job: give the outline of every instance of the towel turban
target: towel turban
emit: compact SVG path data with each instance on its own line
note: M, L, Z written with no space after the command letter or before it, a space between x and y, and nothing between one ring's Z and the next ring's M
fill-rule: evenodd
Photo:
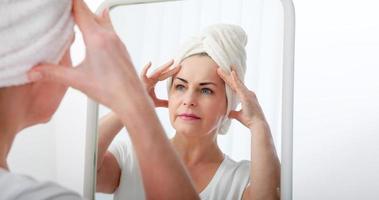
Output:
M20 85L28 83L27 72L34 66L42 62L47 62L56 64L59 62L70 45L73 34L73 28L74 24L71 13L72 7L72 0L0 0L0 88L10 86Z
M226 24L217 24L206 27L203 32L196 36L190 38L183 46L175 59L175 63L179 64L185 59L193 55L204 53L208 54L216 63L221 68L225 71L230 73L232 69L231 65L236 65L236 73L239 79L243 81L246 70L246 54L245 47L247 43L247 36L244 30L240 27L236 25ZM218 133L221 134L226 134L230 126L231 121L227 116L229 115L230 111L236 109L238 102L237 97L229 86L225 83L226 95L228 104L227 107L227 112L219 128ZM168 92L172 84L172 77L168 81Z

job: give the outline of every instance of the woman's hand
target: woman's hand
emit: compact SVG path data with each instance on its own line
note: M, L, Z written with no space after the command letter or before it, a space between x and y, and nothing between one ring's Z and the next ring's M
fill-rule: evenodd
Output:
M276 194L280 185L280 165L270 130L260 105L254 92L250 91L237 76L233 66L232 65L233 70L229 75L221 69L216 69L219 75L234 91L238 96L242 105L242 109L239 111L231 111L228 117L236 119L250 129L251 133L258 133L251 136L251 160L250 177L252 181L246 188L242 199L277 199L281 198Z
M168 69L174 64L174 60L172 60L157 69L149 76L147 76L147 73L152 64L150 61L143 69L140 75L141 80L144 84L145 88L149 95L152 99L154 103L155 107L168 107L168 101L166 100L159 99L156 97L155 90L155 85L160 81L162 81L170 77L176 73L180 70L180 66L177 66L171 69Z
M43 64L33 68L28 74L31 81L48 81L57 82L72 87L81 91L93 99L109 107L114 111L121 110L120 107L128 103L130 94L139 90L143 91L142 85L135 70L126 48L114 31L109 15L108 10L105 10L101 16L97 16L91 12L83 0L73 0L73 15L75 21L83 35L84 42L86 47L86 54L84 60L77 66L73 68L65 66L48 64Z
M232 67L233 69L230 74L228 74L220 68L217 69L217 72L221 78L225 81L225 83L229 85L238 96L241 102L242 108L240 111L231 111L228 117L233 118L239 121L243 124L250 129L257 123L267 123L262 109L254 92L250 91L239 78L238 78L233 66Z

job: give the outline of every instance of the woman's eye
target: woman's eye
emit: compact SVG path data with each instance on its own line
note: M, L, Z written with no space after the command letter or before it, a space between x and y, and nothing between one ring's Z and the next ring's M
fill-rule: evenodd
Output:
M175 86L175 89L180 91L184 90L185 87L182 85L179 84Z
M211 89L207 88L202 88L201 91L202 94L210 95L214 93L213 92Z

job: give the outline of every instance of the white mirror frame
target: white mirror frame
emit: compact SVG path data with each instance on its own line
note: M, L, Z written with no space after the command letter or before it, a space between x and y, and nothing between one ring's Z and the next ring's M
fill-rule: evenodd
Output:
M295 39L295 10L292 0L280 0L283 6L284 28L283 60L282 99L282 129L281 164L281 200L292 200L293 182L292 184L293 162L293 115L294 93L294 61ZM87 110L87 122L86 135L84 181L83 192L84 198L91 200L95 200L96 184L96 180L97 144L98 107L98 103L89 98L88 97ZM105 0L99 7L96 12L98 14L102 12L105 8L110 8L121 5L129 5L155 3L161 2L180 1L184 0Z

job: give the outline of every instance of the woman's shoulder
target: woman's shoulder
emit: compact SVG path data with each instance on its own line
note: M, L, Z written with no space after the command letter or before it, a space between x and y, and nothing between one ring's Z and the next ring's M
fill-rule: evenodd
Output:
M229 180L234 182L238 182L244 184L249 181L250 177L251 162L249 160L245 160L237 161L234 160L228 156L225 155L224 166L224 174L223 172L225 179L227 176Z
M37 181L31 177L24 175L17 174L13 173L0 169L0 187L2 192L0 192L0 199L15 199L16 196L18 200L19 199L26 199L30 200L39 199L57 199L55 200L62 199L82 199L78 194L63 187L55 183L51 182L41 182Z
M221 165L221 167L220 171L224 180L228 180L232 182L237 182L244 183L249 180L250 174L250 164L251 162L247 160L236 161L229 157L230 156L225 155L225 159Z
M210 183L205 191L201 193L201 199L241 199L243 192L247 185L249 181L250 173L250 161L246 160L236 161L224 154L225 157L214 177Z
M233 169L244 170L242 171L248 170L250 169L251 161L247 160L244 160L236 161L231 158L227 155L226 154L224 159L225 166L226 168Z

